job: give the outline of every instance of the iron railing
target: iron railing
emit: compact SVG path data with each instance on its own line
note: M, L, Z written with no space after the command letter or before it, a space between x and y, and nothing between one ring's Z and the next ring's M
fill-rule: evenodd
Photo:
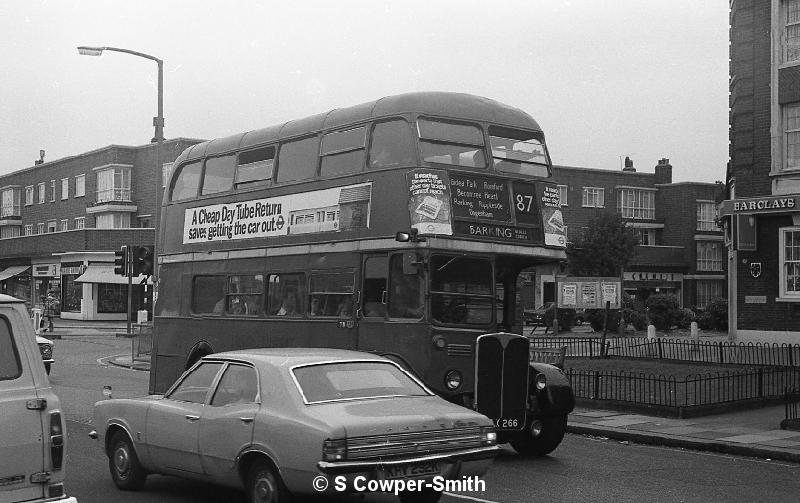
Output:
M786 387L784 396L785 406L785 420L781 422L781 428L784 429L800 430L800 416L798 413L798 406L800 403L800 388L796 387Z

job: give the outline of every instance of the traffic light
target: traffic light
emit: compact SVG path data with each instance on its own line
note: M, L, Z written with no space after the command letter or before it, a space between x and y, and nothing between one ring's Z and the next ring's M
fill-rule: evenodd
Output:
M145 275L147 276L152 274L153 270L153 247L147 246L139 246L134 248L133 252L132 269L132 276Z
M114 273L118 275L127 276L127 246L121 246L120 250L115 252L114 269Z

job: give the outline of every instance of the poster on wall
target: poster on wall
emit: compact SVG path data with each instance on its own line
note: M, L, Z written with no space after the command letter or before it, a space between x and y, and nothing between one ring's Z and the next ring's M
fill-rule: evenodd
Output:
M283 236L293 234L308 234L364 228L369 226L371 194L371 183L366 183L314 191L224 204L211 205L186 209L184 219L183 244Z
M427 234L452 235L450 196L448 181L444 172L422 169L416 169L408 172L407 177L409 196L409 204L408 208L411 220L411 227L415 229L422 235Z

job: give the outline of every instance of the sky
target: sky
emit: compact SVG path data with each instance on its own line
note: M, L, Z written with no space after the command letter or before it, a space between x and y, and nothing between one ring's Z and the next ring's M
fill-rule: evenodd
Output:
M80 0L3 0L0 4L0 93L0 175L32 166L44 149L46 162L113 145L144 145L155 135L151 120L157 113L157 64L144 58L108 51L99 57L78 55L77 45L117 47L149 54L164 60L164 136L206 139L222 137L388 96L412 91L452 91L484 96L521 109L533 116L544 130L553 164L617 170L628 155L637 171L651 173L660 158L671 159L674 182L724 180L728 151L728 2L687 0L572 0L486 0L337 0L333 1L177 0L98 1Z

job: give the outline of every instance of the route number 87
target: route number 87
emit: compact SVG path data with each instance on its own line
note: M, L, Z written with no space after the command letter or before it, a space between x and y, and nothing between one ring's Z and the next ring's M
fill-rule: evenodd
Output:
M534 199L532 195L516 194L516 206L517 210L526 213L530 213L532 204Z

